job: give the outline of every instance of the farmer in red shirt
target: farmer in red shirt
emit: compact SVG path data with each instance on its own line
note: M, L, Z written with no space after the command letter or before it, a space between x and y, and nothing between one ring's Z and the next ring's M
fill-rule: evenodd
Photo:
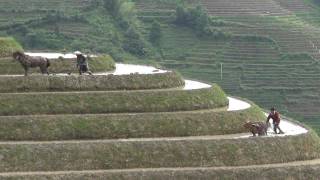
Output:
M268 117L267 118L266 124L267 123L269 123L269 120L272 119L273 119L273 123L274 131L276 134L284 134L284 133L280 128L279 126L280 122L280 116L279 112L276 111L275 108L271 108L271 111ZM277 133L277 128L279 131L279 133Z

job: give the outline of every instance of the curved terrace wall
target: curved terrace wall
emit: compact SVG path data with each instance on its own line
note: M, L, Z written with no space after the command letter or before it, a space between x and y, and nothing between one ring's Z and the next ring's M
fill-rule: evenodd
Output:
M309 160L319 158L319 139L315 134L309 133L296 136L256 138L235 139L228 137L202 137L176 138L129 139L115 140L77 141L33 142L4 142L0 143L0 151L2 156L0 172L21 171L51 171L84 170L113 169L148 168L171 167L203 167L226 166L256 165L261 164L282 163L301 160Z
M187 179L189 180L208 179L212 180L229 179L255 179L259 176L259 179L279 179L302 180L318 179L320 176L320 164L312 161L310 162L299 162L290 164L278 164L270 165L252 166L230 167L225 167L191 168L170 168L148 169L101 170L93 171L48 172L34 173L21 173L17 174L13 173L4 173L0 174L0 178L4 180L27 179L27 180L58 179L70 180L77 179L121 179L140 180L141 177L154 180L172 179L179 180L183 180Z
M239 177L242 172L245 178L248 171L236 170L246 166L257 166L263 169L269 165L290 163L301 160L306 161L320 158L320 148L319 137L311 131L288 121L283 120L281 125L288 126L295 132L290 132L286 126L284 135L272 135L265 137L251 138L242 126L245 121L265 121L265 116L257 106L234 98L227 97L217 84L212 86L194 81L186 81L185 88L141 90L143 83L153 82L154 77L159 78L159 82L167 82L163 76L170 74L178 77L175 73L149 68L147 73L140 73L139 66L131 66L132 70L125 69L125 64L122 72L117 69L111 76L106 73L77 77L75 82L83 81L84 86L89 92L81 91L81 83L76 87L75 92L34 92L6 93L13 90L20 91L15 85L24 83L11 82L15 80L39 82L31 78L49 79L45 86L40 85L31 91L37 91L65 85L71 87L75 85L61 82L52 82L52 78L60 78L69 83L74 76L59 75L55 77L47 76L32 76L28 77L14 76L0 76L0 133L0 177L25 178L83 178L87 176L101 178L114 178L126 176L134 179L142 171L146 172L146 176L154 179L166 177L168 172L173 172L178 169L186 168L186 171L171 175L175 180L182 177L193 178L189 173L198 173L199 167L210 174L196 177L212 177L215 172L221 177L220 171L209 171L210 167L216 170L220 167L222 171L227 167L230 173L236 172L225 178ZM115 78L114 81L122 81L128 85L135 87L139 90L123 91L111 91L113 79L108 79L104 84L93 79L98 77L105 78ZM12 83L7 90L1 90L1 83ZM137 88L130 77L138 78L141 85ZM164 171L154 171L150 168L168 168ZM109 91L91 91L94 87ZM100 170L100 174L90 174L93 170ZM69 172L85 170L82 174ZM270 173L279 173L271 168ZM47 171L53 174L47 174L40 171ZM180 84L182 79L178 79L176 83ZM72 89L61 89L61 91L69 91ZM103 173L108 170L112 173Z
M43 140L94 139L130 138L147 137L167 137L190 136L212 135L231 134L248 132L242 126L247 120L252 121L265 121L265 116L257 106L251 106L250 108L238 111L228 111L224 108L218 109L194 111L153 113L125 114L95 114L73 115L50 115L28 116L0 116L0 140L34 140L38 141Z
M70 114L103 113L145 112L155 112L178 111L197 110L224 107L228 105L228 101L226 96L219 86L214 85L210 88L190 90L148 90L126 91L84 92L57 92L35 93L4 93L0 94L0 115L23 115L46 114Z
M115 75L111 74L107 75L81 76L75 75L67 76L52 76L34 75L26 77L22 76L0 76L0 93L15 92L31 92L42 91L40 92L49 91L93 91L126 90L151 89L158 89L180 87L184 86L184 81L180 75L175 72L170 72L168 71L164 73L148 74Z

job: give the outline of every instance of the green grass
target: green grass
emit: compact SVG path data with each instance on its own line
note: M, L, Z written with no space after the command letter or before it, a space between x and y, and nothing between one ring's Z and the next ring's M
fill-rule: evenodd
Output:
M99 113L112 113L135 112L152 112L175 111L207 109L220 107L224 107L228 105L228 101L225 94L217 85L213 85L213 87L204 89L194 90L156 90L122 91L100 92L72 92L50 93L4 93L0 94L0 115L21 115L44 114L76 114Z
M20 44L14 39L10 37L0 37L0 58L3 57L11 57L13 52L18 51L19 49L19 51L23 50Z
M112 57L108 55L102 55L98 57L90 58L88 61L90 70L95 73L96 72L102 72L111 71L115 69L115 63ZM76 65L76 59L54 59L49 61L51 64L49 68L49 73L78 73L78 71ZM0 59L0 74L6 74L4 75L15 74L24 74L24 70L20 63L18 61L14 60L11 58L4 58ZM31 73L40 73L40 69L38 68L29 69Z
M22 171L53 171L113 169L144 168L173 167L201 167L224 166L253 165L257 164L280 163L294 161L313 159L319 157L319 138L310 134L272 138L221 139L206 140L144 141L99 141L75 143L69 142L33 144L35 143L8 144L4 143L0 145L0 152L3 156L1 163L1 172Z
M248 132L243 128L243 124L247 121L265 121L265 117L262 112L258 107L254 106L245 110L228 112L224 109L197 111L161 113L117 114L68 115L18 116L0 116L0 140L6 141L13 140L11 141L32 140L36 141L49 140L96 139L138 138L145 137L166 137L191 136L232 134L237 133Z
M122 90L156 89L169 88L175 88L184 86L184 81L178 73L174 72L165 72L167 73L147 74L115 75L107 75L81 76L77 75L65 76L52 75L48 76L40 75L33 75L25 77L23 76L4 76L0 77L0 93L25 92L32 92L63 91L99 91Z

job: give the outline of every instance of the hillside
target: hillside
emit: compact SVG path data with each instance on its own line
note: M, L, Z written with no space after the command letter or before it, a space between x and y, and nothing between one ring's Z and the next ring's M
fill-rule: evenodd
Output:
M296 117L319 130L318 120L320 116L319 111L320 94L319 87L320 54L318 49L320 27L319 18L319 7L311 2L299 0L290 1L284 0L274 0L262 1L242 0L235 3L231 0L215 1L203 0L199 2L213 18L212 28L221 33L213 37L199 37L191 28L169 23L175 20L173 16L177 6L174 2L164 5L164 1L137 0L136 6L139 10L139 17L147 26L152 19L156 19L161 22L163 34L160 47L164 58L159 63L166 67L177 69L187 77L200 79L211 82L216 82L222 86L225 91L231 94L238 95L252 99L261 106L268 109L273 106L278 107L283 113ZM230 37L223 37L224 33L230 33Z
M78 49L87 52L111 54L116 61L132 61L142 63L156 63L168 68L177 69L185 76L219 84L228 94L245 97L251 99L262 107L268 109L272 106L276 107L283 113L297 118L318 130L320 126L317 120L320 116L319 111L320 94L319 89L319 72L320 14L319 6L311 0L268 0L264 1L242 0L235 2L231 0L219 0L215 1L207 0L196 1L192 0L134 0L118 6L106 3L115 1L93 0L80 0L54 1L32 0L0 0L0 35L9 35L15 37L28 50L49 50L73 51ZM176 19L176 10L178 6L188 7L199 3L207 13L211 16L209 25L213 32L212 36L202 35L195 29L189 26L175 23ZM149 40L155 19L160 25L161 35L156 43ZM117 11L111 11L109 7L117 7ZM27 9L21 4L28 4Z
M28 50L44 50L48 51L59 50L65 52L71 52L78 50L88 53L108 53L118 60L124 60L138 56L154 55L155 53L150 45L140 35L136 28L139 21L134 17L135 11L133 4L125 1L121 4L111 3L118 1L100 0L66 0L62 1L22 0L14 0L12 1L0 0L0 36L12 36L16 39Z

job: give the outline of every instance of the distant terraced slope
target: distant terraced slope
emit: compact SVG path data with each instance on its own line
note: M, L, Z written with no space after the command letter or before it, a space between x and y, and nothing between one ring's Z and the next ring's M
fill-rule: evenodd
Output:
M62 1L56 0L51 1L33 0L22 1L20 0L14 0L10 1L4 0L0 0L0 15L1 13L0 21L1 28L7 25L11 25L15 23L24 23L29 21L36 20L45 16L50 13L58 12L58 11L67 15L74 15L78 12L85 10L89 7L92 0L81 0L77 1L71 0L66 0Z
M284 113L292 113L300 117L300 119L320 130L320 124L316 121L320 116L319 110L320 100L320 80L319 76L320 68L320 53L319 49L320 35L319 11L315 5L299 0L269 0L265 1L245 0L203 0L199 2L210 15L227 23L214 27L233 34L233 38L221 40L209 38L200 38L190 29L174 25L168 22L172 21L175 8L174 3L160 4L146 0L138 0L137 5L139 9L141 18L146 24L153 19L158 19L162 24L163 36L161 45L165 60L159 62L166 67L178 69L186 76L219 83L228 93L241 95L252 99L260 105L266 108L276 106ZM252 35L258 37L265 37L270 39L248 38Z
M104 5L105 1L95 0L66 0L62 1L56 0L52 1L32 0L0 0L0 36L11 36L18 40L26 50L40 50L51 51L56 50L68 52L78 50L87 52L104 53L112 54L117 59L125 60L123 57L135 58L133 54L124 49L126 38L125 34L127 31L126 27L119 26L121 18L117 19L111 15ZM144 40L138 38L138 41L146 47L148 46Z

